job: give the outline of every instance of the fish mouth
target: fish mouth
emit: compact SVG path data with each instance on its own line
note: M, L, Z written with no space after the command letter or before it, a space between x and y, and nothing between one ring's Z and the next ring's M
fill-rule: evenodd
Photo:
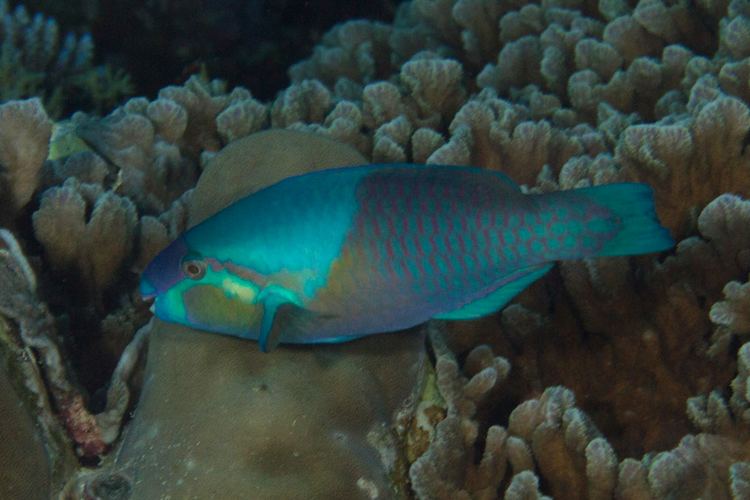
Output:
M156 298L157 294L157 289L153 285L146 277L142 278L140 283L139 290L141 296L144 301L147 301Z

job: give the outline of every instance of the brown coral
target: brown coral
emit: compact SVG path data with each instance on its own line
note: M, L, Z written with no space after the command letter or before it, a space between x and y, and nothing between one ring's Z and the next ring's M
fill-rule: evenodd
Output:
M83 186L72 179L62 186L53 188L44 193L40 207L33 215L34 232L37 238L43 245L52 266L57 269L70 271L70 266L75 265L88 288L93 291L100 291L110 286L118 277L119 270L131 253L137 222L135 207L130 200L110 192L102 193L95 188ZM87 217L87 206L91 207L91 214Z
M9 194L12 200L3 216L5 220L28 202L36 189L40 179L40 171L47 154L52 129L52 125L38 97L23 101L10 101L0 105L0 164L3 169L4 188Z

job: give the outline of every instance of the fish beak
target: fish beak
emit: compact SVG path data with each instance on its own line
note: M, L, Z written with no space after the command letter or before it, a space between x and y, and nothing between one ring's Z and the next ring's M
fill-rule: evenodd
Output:
M145 301L155 298L157 294L157 290L150 282L147 278L143 277L141 280L139 289L142 299Z

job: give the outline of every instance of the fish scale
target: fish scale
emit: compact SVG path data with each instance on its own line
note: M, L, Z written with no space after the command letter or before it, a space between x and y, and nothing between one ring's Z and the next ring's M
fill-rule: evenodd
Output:
M368 267L357 266L353 258L351 268L339 268L329 281L336 284L346 275L355 276L363 285L359 294L357 289L347 291L346 302L339 293L327 294L324 288L310 307L328 310L342 303L356 308L364 316L378 312L367 290L375 288L390 296L397 296L410 310L401 312L402 306L398 305L400 315L425 316L462 305L470 292L485 288L497 279L497 274L505 274L515 267L518 258L502 259L498 247L479 247L478 233L485 232L487 242L498 241L502 245L517 228L503 226L501 213L510 209L518 220L525 211L533 210L533 202L493 173L482 170L424 168L420 170L414 169L384 168L362 179L356 190L357 210L352 229L344 244L343 251L370 256L372 268L385 270L385 274L379 277L373 275ZM416 260L425 262L425 274L420 273ZM482 220L494 222L494 226L482 227Z

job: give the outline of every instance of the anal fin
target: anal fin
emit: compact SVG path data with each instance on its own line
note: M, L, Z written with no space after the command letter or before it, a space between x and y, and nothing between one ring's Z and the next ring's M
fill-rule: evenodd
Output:
M543 276L553 267L554 263L544 263L519 269L503 277L495 289L484 297L467 304L458 309L434 316L437 319L457 320L477 318L488 315L499 310L517 295L535 281Z

